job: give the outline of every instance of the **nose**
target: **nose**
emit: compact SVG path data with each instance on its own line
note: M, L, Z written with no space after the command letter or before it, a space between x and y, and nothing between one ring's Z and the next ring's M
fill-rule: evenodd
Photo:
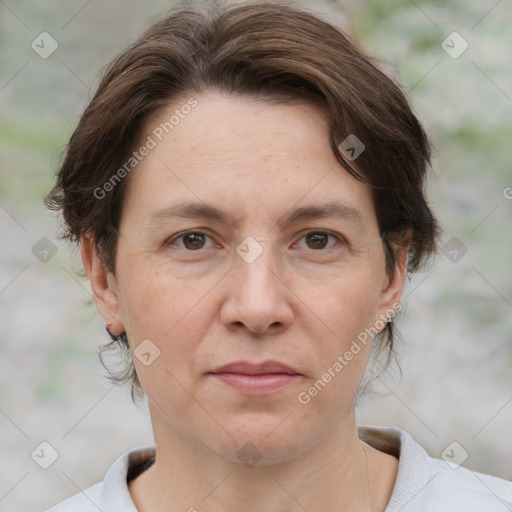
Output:
M263 334L270 330L273 334L286 329L291 323L293 318L292 302L293 294L276 268L279 268L269 248L265 248L261 254L255 261L249 262L237 256L227 284L228 288L227 297L221 309L221 320L228 329L247 329L254 334Z

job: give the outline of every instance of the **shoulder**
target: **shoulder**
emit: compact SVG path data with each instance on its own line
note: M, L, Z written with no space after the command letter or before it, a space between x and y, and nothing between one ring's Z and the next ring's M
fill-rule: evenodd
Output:
M97 512L98 510L96 504L100 501L100 497L103 483L99 483L63 501L44 512Z
M510 512L512 508L512 483L499 478L479 473L429 456L425 450L406 431L396 428L358 427L359 437L375 448L400 458L398 472L392 495L385 512Z
M65 500L44 512L98 512L98 510L105 512L121 511L126 512L137 512L129 491L127 481L128 474L137 466L143 464L155 455L155 448L150 446L137 448L125 453L116 460L108 470L103 481L94 485L83 491Z
M447 462L431 458L433 476L431 488L425 494L425 504L431 504L432 511L442 503L446 510L456 511L461 509L465 512L510 512L512 508L512 483L508 481L492 476L473 471L463 467L450 466Z

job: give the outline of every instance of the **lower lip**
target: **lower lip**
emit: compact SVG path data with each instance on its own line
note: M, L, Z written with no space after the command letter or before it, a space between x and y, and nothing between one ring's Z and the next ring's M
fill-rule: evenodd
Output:
M226 384L238 390L247 394L265 394L282 388L296 381L301 377L297 374L293 375L283 373L254 375L234 373L218 373L212 375Z

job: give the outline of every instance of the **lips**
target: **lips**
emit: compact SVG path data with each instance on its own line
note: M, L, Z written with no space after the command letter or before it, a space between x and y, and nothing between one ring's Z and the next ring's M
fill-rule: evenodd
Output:
M209 373L214 379L242 394L256 396L267 395L289 386L297 383L303 376L296 370L284 364L274 361L266 361L258 364L241 361L225 365Z
M267 361L257 364L241 361L239 362L229 363L209 373L217 374L222 373L229 373L249 375L281 374L296 375L301 375L298 371L284 364L274 361Z

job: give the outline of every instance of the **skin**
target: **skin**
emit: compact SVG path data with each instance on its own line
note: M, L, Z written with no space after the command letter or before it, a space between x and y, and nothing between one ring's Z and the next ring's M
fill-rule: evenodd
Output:
M133 351L146 338L159 348L161 354L147 367L135 356L136 371L148 397L157 452L156 463L128 486L139 511L246 511L383 511L391 495L399 461L363 443L357 437L353 402L368 362L370 342L305 406L298 401L298 394L309 389L350 346L357 335L384 317L400 301L405 275L407 249L402 250L393 276L388 276L370 188L350 176L337 161L329 146L327 118L320 108L308 103L279 104L211 92L197 97L198 104L143 160L131 174L121 221L115 275L107 271L95 250L93 236L82 238L82 256L98 308L114 335L126 331ZM301 375L286 387L261 396L248 396L207 373L220 366L238 360L257 362L274 359L295 368ZM151 215L170 206L189 201L210 204L233 215L233 224L210 219L169 217L150 222ZM359 215L281 222L285 214L298 207L324 204L334 200L359 211ZM248 236L253 237L264 251L250 264L236 253L237 246ZM242 464L236 453L247 443L253 443L262 457L253 468ZM181 104L178 100L148 122L144 139ZM187 231L201 232L199 237L177 237Z

